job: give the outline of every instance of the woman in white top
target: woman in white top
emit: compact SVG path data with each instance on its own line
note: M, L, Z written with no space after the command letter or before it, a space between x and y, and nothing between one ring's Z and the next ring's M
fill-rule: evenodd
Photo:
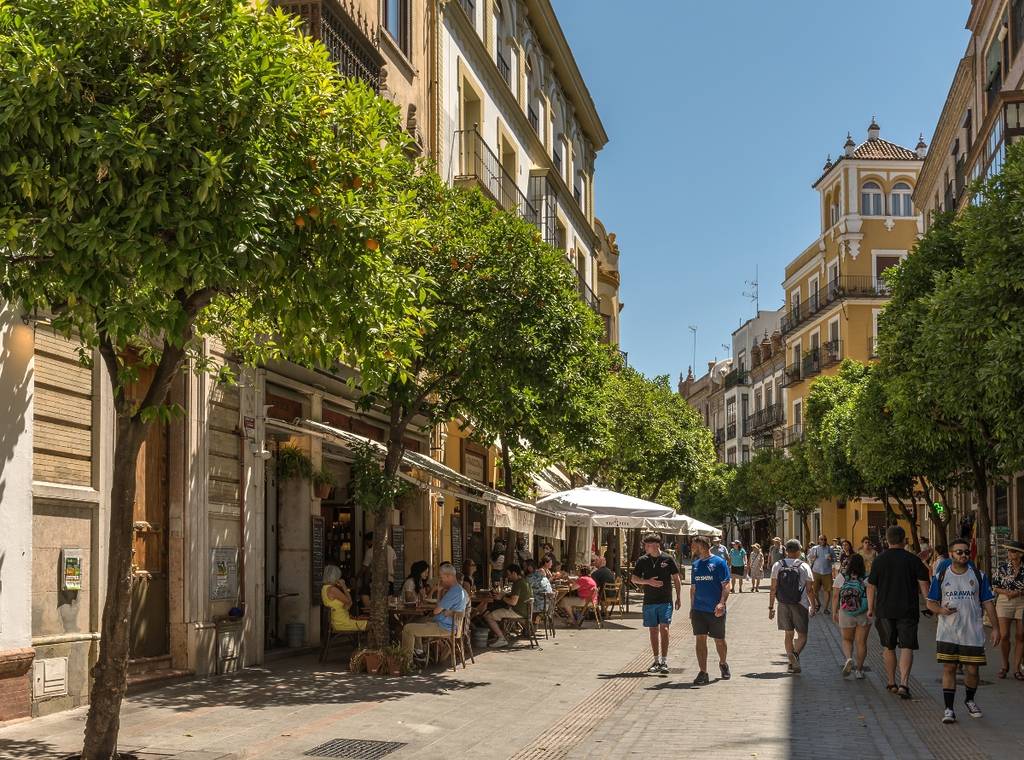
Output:
M413 563L410 572L403 585L402 590L402 598L405 603L419 603L429 596L430 587L426 580L429 578L430 568L429 564L424 561L418 561Z

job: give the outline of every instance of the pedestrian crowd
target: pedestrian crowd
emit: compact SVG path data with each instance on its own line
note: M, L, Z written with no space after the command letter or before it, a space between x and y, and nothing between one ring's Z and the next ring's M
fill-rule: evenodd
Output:
M840 631L844 661L839 675L863 681L871 628L875 629L882 651L887 691L904 700L911 700L911 673L919 643L918 630L921 613L936 617L936 660L942 667L943 723L956 723L957 675L963 673L963 707L971 718L983 717L977 698L980 667L986 665L986 638L998 649L1002 660L998 678L1024 679L1024 542L1005 541L1006 561L999 564L991 579L972 562L970 541L961 537L934 549L924 540L918 554L908 550L906 533L901 526L890 526L885 533L885 549L879 552L867 537L856 550L848 539L830 544L825 534L806 549L796 538L784 542L777 536L764 551L756 542L748 550L737 540L727 547L716 538L695 537L691 543L690 620L694 636L698 670L694 685L709 685L707 638L713 639L722 680L730 679L726 630L729 595L743 592L744 580L749 579L751 592L759 592L762 579L769 578L768 615L783 633L788 673L802 673L800 657L807 644L811 618L820 612L830 617ZM680 571L672 555L662 552L660 537L653 534L643 537L644 555L635 565L632 582L644 590L643 624L649 629L654 662L647 672L666 674L671 613L681 607ZM992 633L985 634L986 615Z

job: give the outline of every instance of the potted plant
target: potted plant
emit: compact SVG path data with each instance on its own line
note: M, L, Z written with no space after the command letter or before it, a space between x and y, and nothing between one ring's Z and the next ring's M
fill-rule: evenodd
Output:
M309 456L300 447L290 444L279 447L277 459L277 469L278 477L282 480L296 478L311 479L313 475L313 464Z
M384 656L381 650L364 649L360 653L360 658L367 673L375 674L379 672L384 662Z
M393 644L383 648L383 654L387 672L392 676L399 676L409 672L410 659L409 655L398 644Z
M323 499L329 498L336 484L336 479L333 474L326 470L321 469L314 472L312 476L312 480L315 494L318 498Z

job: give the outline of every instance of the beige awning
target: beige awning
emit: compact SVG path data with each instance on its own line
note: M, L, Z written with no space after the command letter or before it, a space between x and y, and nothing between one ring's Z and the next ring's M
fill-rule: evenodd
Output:
M490 524L499 528L505 528L531 536L536 533L547 538L565 540L565 517L555 510L541 507L515 498L482 484L430 457L418 452L406 451L403 456L403 470L398 475L424 490L437 491L456 498L486 505ZM382 460L387 452L384 444L354 433L310 420L303 420L297 431L306 433L313 432L350 451L356 446L370 445ZM441 483L431 482L432 477Z

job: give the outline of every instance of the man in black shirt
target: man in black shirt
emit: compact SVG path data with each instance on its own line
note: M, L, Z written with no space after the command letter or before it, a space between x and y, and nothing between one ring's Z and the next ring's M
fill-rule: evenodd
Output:
M668 674L667 657L669 638L669 628L673 613L672 586L675 590L675 611L681 608L681 585L678 566L671 556L662 552L660 535L648 534L643 539L645 554L636 562L631 579L632 584L643 587L644 594L643 609L643 625L649 629L650 640L655 660L647 672L651 673Z
M914 650L918 649L919 595L927 597L929 576L928 570L918 556L905 550L906 534L901 526L890 526L886 533L888 548L874 560L868 579L868 619L874 619L882 646L887 677L887 690L897 692L903 699L910 699L909 681ZM901 649L899 661L900 683L896 682L896 647Z
M599 591L602 591L604 586L609 583L614 583L615 579L615 573L607 567L607 563L604 557L597 557L595 560L595 567L591 574L591 578L595 581L598 587Z

